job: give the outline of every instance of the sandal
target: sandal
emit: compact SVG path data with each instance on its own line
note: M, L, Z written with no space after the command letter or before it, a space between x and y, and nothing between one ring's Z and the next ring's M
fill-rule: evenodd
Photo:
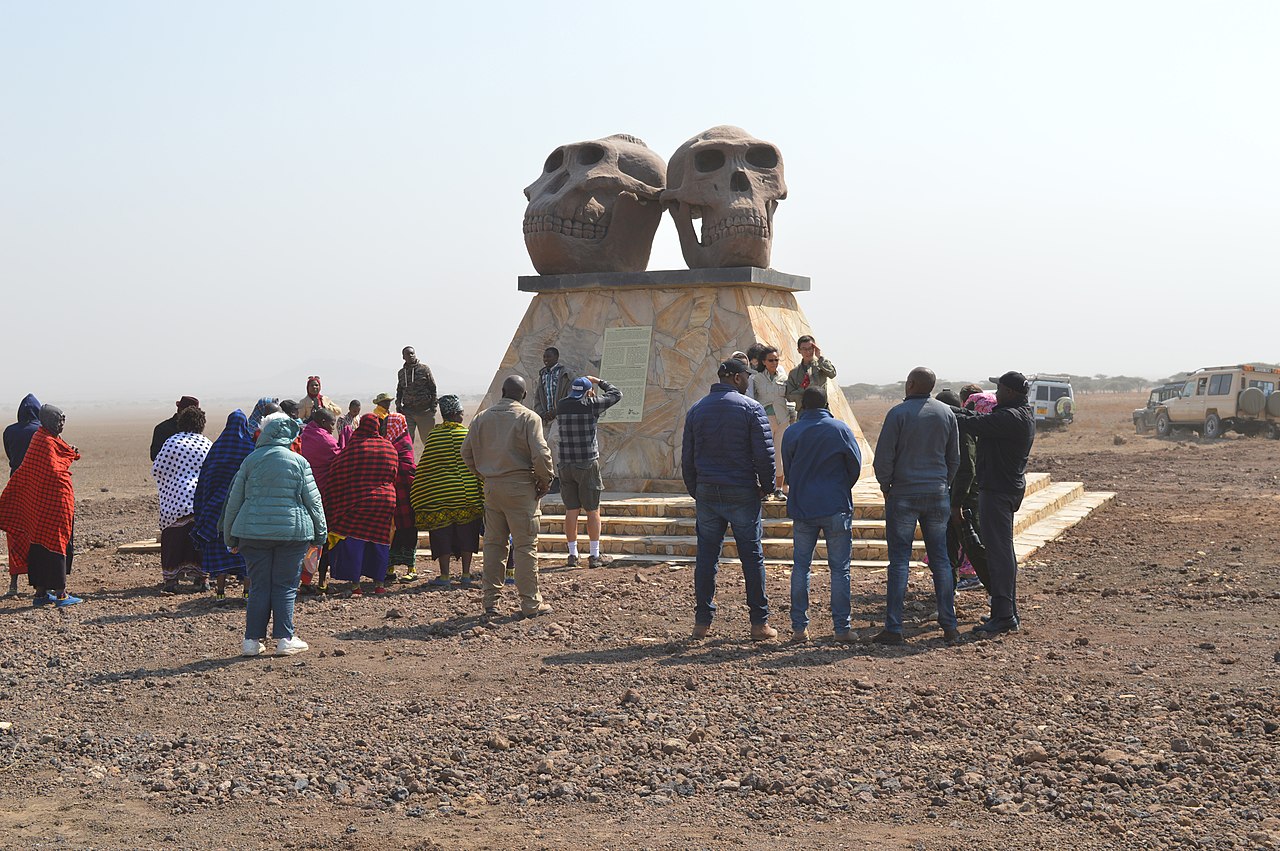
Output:
M355 586L350 592L350 597L355 598L359 598L363 596L363 592L361 586Z
M383 595L389 593L389 589L384 586L376 586L373 590L373 594L378 595Z
M402 583L410 583L418 580L419 577L415 569L411 569L403 576L399 577L398 581Z

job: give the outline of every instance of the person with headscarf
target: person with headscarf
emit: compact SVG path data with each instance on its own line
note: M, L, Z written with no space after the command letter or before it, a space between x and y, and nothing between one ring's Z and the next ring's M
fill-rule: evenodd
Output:
M398 452L380 432L380 419L374 414L365 414L351 439L330 466L327 485L322 493L329 533L331 575L334 579L350 583L351 596L361 596L361 577L366 576L374 580L374 594L386 593L385 581L389 565L389 547L396 508L396 482L399 470Z
M281 412L263 419L259 443L241 465L231 484L219 528L231 551L244 557L250 578L242 656L256 656L265 652L266 629L270 621L276 656L286 656L307 650L309 645L297 636L294 620L294 609L303 560L309 547L324 542L327 532L324 507L307 459L287 448L300 433L296 421Z
M199 407L199 400L195 397L183 395L175 404L176 410L174 415L155 426L150 449L150 459L154 462L165 442L179 431L178 424L178 417L182 410L191 407Z
M280 410L277 397L265 396L258 400L248 418L249 429L255 440L261 426L261 422L264 418L272 413Z
M3 434L3 447L10 466L10 476L16 471L21 463L34 434L40 427L39 416L40 404L34 394L28 394L18 406L17 421L6 428ZM10 584L5 596L16 596L18 592L18 576L25 574L25 558L17 558L12 555L14 548L11 543L9 547L11 555L9 561Z
M10 474L16 471L20 465L33 436L40 426L39 417L40 403L34 394L28 394L19 404L16 422L8 426L3 433L3 447L9 462Z
M308 460L318 488L323 493L327 484L329 470L340 449L333 435L336 419L330 409L323 407L314 410L311 420L304 427L299 439L299 453ZM305 562L300 590L309 593L313 590L323 594L327 589L327 578L329 563L329 552L327 546L321 544L318 553L309 552ZM313 571L316 579L313 587Z
M416 527L429 531L432 558L440 563L440 576L430 582L434 585L448 586L452 583L450 559L457 558L461 561L461 584L469 586L472 581L471 568L473 555L479 551L484 511L483 487L480 479L467 468L461 457L461 446L469 431L462 423L464 411L456 395L444 395L437 400L442 421L424 436L424 446L411 491L411 502L416 516Z
M329 398L321 393L321 381L318 375L308 376L306 387L306 394L298 404L298 411L297 416L305 423L309 421L313 413L319 409L330 409L337 414L341 411L334 406Z
M73 556L74 491L70 469L71 464L80 458L80 452L61 438L65 423L65 414L54 405L43 405L39 412L40 426L32 437L22 462L0 494L0 529L8 534L10 559L20 558L26 568L33 591L33 607L51 603L59 607L67 607L82 602L81 598L70 595L66 589L66 578L71 571Z
M194 518L190 528L190 535L198 551L201 570L216 581L216 600L225 601L225 587L228 576L233 575L245 582L245 596L248 592L246 564L242 556L231 552L226 545L219 527L229 488L241 464L255 447L246 415L238 408L229 415L223 432L211 445L199 470L193 501Z
M390 566L387 579L396 580L396 567L402 565L409 569L399 580L408 583L418 579L415 567L417 540L416 522L411 502L411 491L417 467L406 415L392 412L386 419L387 437L397 452L398 468L396 483L396 508L389 556Z
M178 432L166 440L153 464L152 475L158 485L162 579L162 594L177 593L179 580L184 576L194 578L202 587L207 586L207 579L201 570L200 555L190 534L194 516L194 497L201 468L212 444L203 434L206 424L206 414L198 407L186 407L178 415Z

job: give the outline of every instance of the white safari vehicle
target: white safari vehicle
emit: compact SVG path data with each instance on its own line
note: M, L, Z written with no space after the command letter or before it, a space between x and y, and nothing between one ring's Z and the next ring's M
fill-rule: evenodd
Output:
M1200 432L1205 438L1216 438L1231 430L1248 435L1264 433L1273 438L1280 438L1280 370L1243 364L1198 369L1189 375L1179 395L1168 399L1156 409L1155 428L1159 436L1168 436L1178 429L1188 429Z
M1057 375L1037 374L1029 377L1030 387L1028 398L1032 408L1037 427L1064 425L1073 421L1075 403L1069 377Z

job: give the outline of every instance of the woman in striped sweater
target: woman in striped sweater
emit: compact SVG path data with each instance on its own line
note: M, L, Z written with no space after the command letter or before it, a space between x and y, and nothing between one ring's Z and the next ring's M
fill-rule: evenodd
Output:
M456 395L446 395L437 399L442 421L427 434L411 491L411 503L416 516L417 528L429 530L432 558L440 562L440 577L429 584L447 586L452 584L450 559L457 558L461 561L461 584L470 585L472 556L479 551L484 509L482 483L465 467L459 450L469 431L462 423L462 408Z

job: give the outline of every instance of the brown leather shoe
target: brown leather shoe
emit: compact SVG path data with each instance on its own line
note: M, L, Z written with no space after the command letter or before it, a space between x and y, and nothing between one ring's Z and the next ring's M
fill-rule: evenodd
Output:
M750 635L752 641L759 641L772 639L778 636L777 630L773 628L766 623L760 624L752 624Z
M694 639L702 639L707 637L711 630L711 624L695 624L691 637Z
M851 631L842 631L838 632L835 632L833 637L836 642L849 644L850 643L856 643L858 640L857 636Z
M943 637L944 643L948 646L953 646L959 644L961 640L960 632L956 629L949 630L944 630Z
M894 632L887 630L882 630L870 639L872 643L884 645L900 645L904 643L902 632Z
M791 643L806 643L811 639L807 628L793 631L790 638Z

